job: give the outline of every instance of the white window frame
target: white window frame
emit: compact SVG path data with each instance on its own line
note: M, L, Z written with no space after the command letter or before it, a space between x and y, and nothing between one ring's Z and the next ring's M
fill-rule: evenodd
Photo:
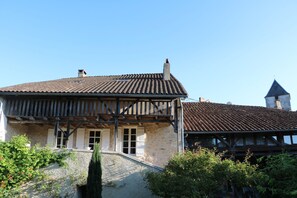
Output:
M67 148L68 141L64 143L66 144L65 145L63 144L65 139L67 138L65 136L64 138L64 133L63 131L59 129L57 132L56 136L55 137L55 148L59 148L59 149L63 148ZM60 144L58 144L58 139L61 139ZM59 138L59 131L61 135Z
M87 129L88 139L87 137L87 142L88 148L89 146L91 150L93 150L91 146L89 145L93 145L94 147L95 141L92 143L90 143L90 138L94 138L94 140L97 138L99 138L99 143L101 148L101 144L102 140L101 141L103 129ZM90 134L92 132L94 132L94 136L91 137ZM99 137L96 136L96 132L99 132Z
M136 155L137 151L136 152L137 146L137 127L123 127L122 138L122 148L121 148L123 153L130 155ZM128 140L125 140L124 135L125 137L125 130L128 130ZM135 134L132 134L132 130L135 129ZM136 137L135 138L133 141L132 139L132 135ZM128 142L128 146L125 146L125 142ZM135 143L135 146L132 147L131 144L134 143ZM128 149L127 152L124 152L124 149ZM134 148L134 152L132 152L133 150Z

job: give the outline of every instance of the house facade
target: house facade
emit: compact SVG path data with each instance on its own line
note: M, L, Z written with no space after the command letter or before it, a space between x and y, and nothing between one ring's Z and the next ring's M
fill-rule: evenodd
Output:
M184 111L184 131L186 138L185 144L188 149L194 149L198 147L216 148L220 151L227 151L226 155L231 155L239 158L245 155L248 150L252 152L254 156L262 156L287 151L294 154L297 154L297 112L261 107L224 104L205 102L189 102L183 103Z
M0 88L0 139L9 140L13 135L26 134L31 141L31 145L38 144L42 146L48 145L53 148L65 148L81 150L92 150L95 142L100 142L102 151L113 151L130 155L159 166L163 166L173 154L183 150L182 104L180 99L187 97L187 93L182 85L170 72L170 64L168 60L164 63L163 73L147 74L134 74L107 76L87 76L85 70L79 70L78 77L41 82L27 83L8 87Z

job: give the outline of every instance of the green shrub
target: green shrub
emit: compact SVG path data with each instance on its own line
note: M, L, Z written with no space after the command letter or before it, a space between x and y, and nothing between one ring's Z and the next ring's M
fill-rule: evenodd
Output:
M235 162L231 160L221 158L222 154L217 154L213 151L205 149L199 149L196 153L186 152L183 154L178 154L173 157L165 168L163 172L157 173L149 173L147 177L149 189L155 194L162 197L216 197L217 193L220 193L227 184L232 184L238 187L250 186L254 186L258 177L256 170L256 166L252 165L246 161L244 162Z
M10 141L6 142L0 142L0 197L8 196L10 191L16 188L25 182L32 179L40 174L39 168L41 168L55 162L62 164L65 157L69 155L69 153L64 151L60 152L54 152L48 148L44 148L34 147L30 148L26 145L30 144L28 139L24 134L19 136L14 136Z
M264 174L262 181L258 187L259 191L261 192L264 197L297 197L297 160L296 156L290 155L286 153L275 155L260 159L260 163L264 164L260 171Z
M90 198L100 198L102 197L101 192L102 194L102 173L101 160L101 156L99 146L99 144L95 143L93 152L91 160L89 164L88 176L87 181L87 197Z

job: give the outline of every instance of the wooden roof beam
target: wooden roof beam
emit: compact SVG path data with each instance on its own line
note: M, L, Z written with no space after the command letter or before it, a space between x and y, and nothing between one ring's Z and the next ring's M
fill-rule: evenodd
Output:
M18 116L17 118L16 116L16 120L22 121L23 119L22 118Z

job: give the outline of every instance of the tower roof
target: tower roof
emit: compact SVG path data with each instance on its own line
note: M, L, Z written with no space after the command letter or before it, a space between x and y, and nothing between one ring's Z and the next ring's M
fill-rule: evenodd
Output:
M268 97L276 96L285 95L289 95L289 93L275 80L274 80L272 85L269 91L265 97L265 98Z

